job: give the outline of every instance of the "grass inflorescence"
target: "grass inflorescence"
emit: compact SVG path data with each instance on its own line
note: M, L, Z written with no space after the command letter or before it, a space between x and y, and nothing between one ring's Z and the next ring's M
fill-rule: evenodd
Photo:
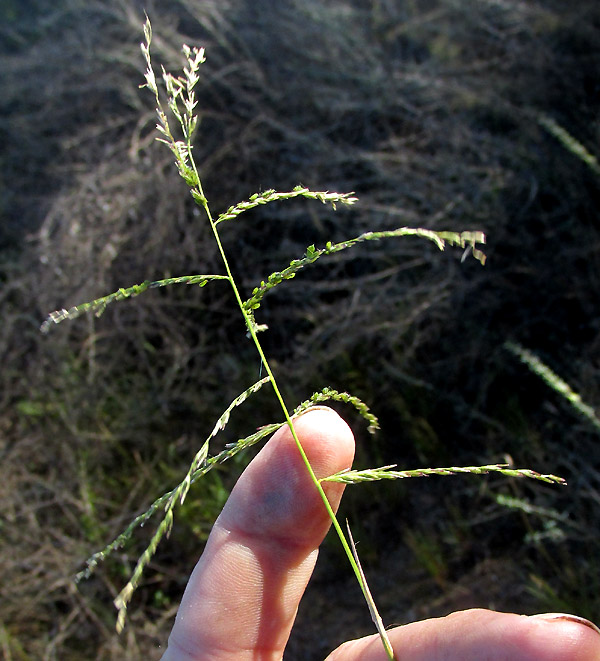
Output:
M520 359L524 364L553 390L558 393L561 397L598 432L600 432L600 419L594 408L582 400L581 395L573 390L569 384L560 377L536 355L531 351L514 342L507 342L505 346L509 351Z
M544 482L565 485L566 481L562 478L551 474L541 474L529 469L517 469L511 468L506 464L494 464L490 465L463 467L427 468L404 470L395 470L396 465L390 465L377 468L362 470L347 470L324 478L320 481L330 481L348 484L354 484L384 480L390 480L410 478L414 477L443 476L463 474L470 474L479 475L491 473L497 473L511 477L524 477L539 480Z
M323 481L337 481L352 484L363 482L435 475L499 473L505 476L530 478L552 483L564 483L559 477L497 464L480 466L395 470L396 466L348 471L317 480L293 427L293 418L312 405L331 399L353 405L368 423L370 433L379 428L377 419L360 399L346 392L325 388L300 405L291 413L283 398L274 373L258 337L258 331L267 329L264 324L257 324L254 317L265 294L318 260L368 241L414 237L431 241L442 251L448 245L463 248L463 260L470 254L481 263L485 264L485 255L480 247L486 241L483 232L434 231L422 228L400 227L394 230L366 232L345 241L328 242L321 249L310 244L302 257L291 261L289 265L271 274L254 288L250 297L244 300L233 274L217 227L227 221L237 220L244 212L260 206L301 197L331 205L352 206L359 200L354 194L312 190L300 185L287 192L269 190L250 196L248 200L231 206L220 215L214 217L205 193L193 152L193 138L200 124L195 91L201 65L205 62L205 49L183 46L185 65L181 75L175 76L162 68L160 80L155 75L151 56L152 28L148 19L144 27L145 39L141 46L147 66L144 85L153 93L156 103L158 139L171 150L178 172L189 188L193 199L204 213L222 261L223 274L182 276L143 282L89 302L51 313L41 328L46 332L53 325L86 313L101 314L109 303L137 296L148 290L173 284L206 285L214 281L227 281L267 375L242 392L225 410L191 462L188 471L176 487L158 498L144 513L135 518L119 536L87 561L87 568L79 574L79 579L89 576L100 561L127 542L137 527L143 525L155 514L162 512L162 518L146 549L140 556L130 579L114 601L118 610L117 629L123 628L129 602L160 542L171 531L176 506L183 503L192 484L212 469L266 438L283 425L288 425L315 487L319 492L367 602L388 657L395 657L364 576L350 531L344 533L329 504L322 487ZM227 425L231 413L267 384L271 386L285 419L280 422L264 425L259 430L232 443L216 454L211 454L211 441Z

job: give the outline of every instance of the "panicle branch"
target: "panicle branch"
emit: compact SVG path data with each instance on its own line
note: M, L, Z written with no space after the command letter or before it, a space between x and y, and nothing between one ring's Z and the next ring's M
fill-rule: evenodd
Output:
M265 294L283 281L294 278L296 274L306 266L315 262L324 255L329 255L350 248L359 243L381 239L411 236L421 237L433 242L440 250L444 250L447 243L465 248L466 246L472 249L473 256L484 265L486 257L481 250L477 248L477 244L485 244L486 238L483 232L464 232L460 233L444 231L440 232L419 228L402 227L395 230L372 232L366 232L355 238L338 243L327 242L324 248L317 249L314 245L308 247L305 254L302 258L291 261L289 266L282 270L273 273L257 287L253 291L251 297L244 302L244 307L248 314L259 308Z
M93 312L97 317L101 316L108 305L112 302L134 297L150 289L158 288L174 284L182 284L204 286L211 280L227 280L226 276L220 275L192 275L175 277L154 281L146 281L138 285L120 289L106 296L66 309L62 309L51 312L48 317L41 325L41 331L45 333L49 331L53 324L57 324L67 319L74 319L87 312Z
M351 205L358 201L358 197L354 197L354 193L340 193L325 191L314 191L302 186L296 186L292 191L286 192L278 192L273 189L266 190L262 193L257 193L253 195L246 201L230 207L216 219L215 225L225 221L234 219L242 213L257 206L281 200L286 200L301 196L306 198L320 201L324 204L331 204L335 211L337 203Z
M580 395L572 389L570 385L562 379L549 367L544 363L534 353L518 344L513 342L506 342L505 347L516 356L533 372L542 379L545 383L562 397L582 416L594 427L596 431L600 431L600 418L593 407L583 401Z
M377 468L362 470L349 470L340 472L322 479L321 481L341 482L347 484L354 484L384 480L389 480L438 475L443 476L461 474L478 474L497 473L507 476L521 478L523 477L545 482L566 485L566 481L562 478L551 474L541 474L535 471L527 469L517 469L509 468L507 464L493 464L480 466L437 468L425 468L401 471L394 470L397 465L389 465Z

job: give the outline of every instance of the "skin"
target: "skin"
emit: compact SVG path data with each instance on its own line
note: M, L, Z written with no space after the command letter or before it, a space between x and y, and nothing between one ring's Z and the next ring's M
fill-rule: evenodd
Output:
M281 661L299 603L316 562L318 548L330 525L329 518L300 458L289 429L283 427L270 440L242 474L214 526L204 552L190 578L162 661ZM483 610L471 610L390 629L389 635L398 660L406 661L600 661L600 631L592 623L570 615L550 614L529 617ZM294 420L294 426L317 477L324 477L351 466L354 453L354 438L347 424L329 408L317 407ZM375 635L346 643L333 652L327 661L387 661L379 638ZM343 484L324 483L326 495L335 510L343 494Z

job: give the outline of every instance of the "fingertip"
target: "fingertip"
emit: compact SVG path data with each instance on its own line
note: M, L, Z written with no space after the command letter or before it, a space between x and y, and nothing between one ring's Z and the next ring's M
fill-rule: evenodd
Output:
M322 478L347 468L351 467L355 450L355 441L354 436L349 426L337 412L327 406L316 406L308 409L293 420L294 428L306 453L317 478Z
M600 661L600 629L592 622L584 618L562 613L546 613L532 616L526 618L536 629L537 644L543 649L548 647L548 641L553 640L554 656L549 657L551 661Z
M217 524L254 536L285 539L296 545L318 546L331 522L288 426L283 426L269 441L250 464L235 486ZM307 411L293 420L294 429L317 479L333 474L351 466L354 453L354 438L350 429L340 416L331 409L319 407ZM336 509L343 492L343 485L338 483L328 483L323 487L332 507Z
M592 622L582 617L570 614L558 613L544 613L530 616L532 619L536 619L548 621L554 621L558 620L575 623L587 627L597 634L600 642L600 628Z
M542 616L530 617L509 613L500 613L482 609L474 609L453 613L446 617L416 622L390 630L388 634L397 656L405 661L477 661L483 658L493 661L598 661L600 657L600 638L593 625L572 616L548 617ZM378 636L374 635L345 643L328 656L326 661L386 661L387 657Z
M289 427L284 426L269 440L240 477L212 531L204 553L189 581L171 637L171 648L196 650L197 658L242 659L256 658L252 650L263 650L265 658L281 658L302 595L316 561L318 547L331 524L327 510L302 458ZM307 411L293 420L295 431L317 477L324 477L351 466L354 450L354 439L349 427L333 410L320 407ZM337 508L344 485L331 483L325 490L332 509Z

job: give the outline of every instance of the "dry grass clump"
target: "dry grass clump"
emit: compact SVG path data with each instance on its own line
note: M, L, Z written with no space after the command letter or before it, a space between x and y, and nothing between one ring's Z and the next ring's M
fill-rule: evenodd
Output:
M402 534L420 566L412 575L433 577L427 594L449 594L474 567L509 557L530 571L532 596L523 597L526 609L575 610L592 618L599 610L590 559L597 557L598 508L597 434L504 348L507 338L531 349L593 407L598 400L598 177L538 121L548 116L593 153L598 137L598 8L596 2L470 2L435 0L427 3L294 0L283 2L179 2L146 7L159 29L155 43L158 60L178 69L182 40L206 46L209 57L198 93L204 110L196 157L211 206L220 211L260 189L290 190L294 185L356 191L362 203L351 212L330 213L294 202L251 210L242 228L232 222L225 235L238 277L248 288L302 254L307 246L405 225L485 230L491 241L486 269L407 241L365 246L355 261L341 254L266 296L259 321L271 327L263 342L301 399L323 382L355 392L371 403L389 432L365 452L376 464L442 465L505 459L564 475L571 486L565 493L511 484L503 495L517 500L497 502L486 490L461 480L450 498L432 480L411 490L385 489L375 504L351 495L348 505L364 522L364 538L372 537L371 564L379 566ZM62 0L2 11L0 139L6 148L0 160L2 356L1 410L0 648L7 658L135 658L147 655L164 633L188 567L231 478L216 478L183 514L173 542L156 559L124 637L114 637L112 609L97 595L116 594L139 551L128 547L88 584L72 585L79 564L148 504L147 494L170 488L201 442L203 429L235 394L255 380L260 366L238 337L246 331L218 288L158 290L47 337L38 332L46 312L96 298L129 283L191 273L213 273L217 257L166 152L154 143L153 103L137 89L144 66L139 51L142 10L135 0ZM232 435L276 416L267 402L254 420L232 421ZM375 532L399 503L404 514L382 534ZM498 592L494 604L517 609Z

